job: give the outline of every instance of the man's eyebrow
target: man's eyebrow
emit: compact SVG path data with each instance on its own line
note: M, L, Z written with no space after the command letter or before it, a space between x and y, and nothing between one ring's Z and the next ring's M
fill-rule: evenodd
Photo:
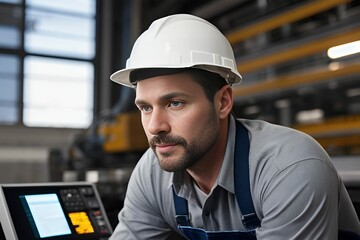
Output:
M139 99L135 99L135 103L134 101L135 105L145 105L148 103L146 101Z
M161 101L165 101L173 98L182 97L190 97L192 96L186 93L180 92L171 92L173 93L169 93L164 95L159 98Z
M186 93L180 92L174 92L170 93L163 95L159 97L159 101L167 101L173 98L181 97L185 97L187 98L191 97L191 95ZM147 101L140 99L135 99L135 104L138 105L144 105L148 104Z

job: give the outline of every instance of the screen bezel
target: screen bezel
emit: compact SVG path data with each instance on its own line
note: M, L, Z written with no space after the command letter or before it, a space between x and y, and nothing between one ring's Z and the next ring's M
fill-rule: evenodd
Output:
M74 183L51 183L29 184L6 184L0 185L0 210L2 213L1 220L6 238L13 239L44 240L82 239L96 239L100 237L107 237L111 235L105 234L96 231L93 233L83 234L85 235L76 234L75 230L71 223L68 215L64 212L68 223L72 233L71 235L56 236L44 238L36 237L33 231L29 220L26 215L19 196L37 194L56 193L60 200L60 190L63 189L88 187L92 188L97 199L100 200L100 197L94 184L86 182L76 182ZM111 234L112 230L106 215L104 219ZM105 211L101 201L99 201L99 207L102 212L105 213Z

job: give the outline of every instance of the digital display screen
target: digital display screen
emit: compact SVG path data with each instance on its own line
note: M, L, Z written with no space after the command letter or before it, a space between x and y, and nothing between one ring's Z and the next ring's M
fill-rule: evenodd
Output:
M66 235L71 234L71 231L60 203L57 194L53 193L46 194L24 195L20 196L20 198L26 211L26 213L30 221L33 228L35 227L38 234L40 238L44 238L49 237Z

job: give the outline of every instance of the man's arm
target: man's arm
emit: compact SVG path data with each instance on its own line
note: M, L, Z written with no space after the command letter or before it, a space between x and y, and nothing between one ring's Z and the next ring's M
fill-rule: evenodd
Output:
M133 172L129 182L123 208L119 214L119 223L115 229L113 234L110 239L113 240L120 240L127 239L125 240L140 239L154 239L158 240L167 239L182 239L170 226L165 220L159 206L158 198L155 195L155 191L160 191L159 189L155 190L154 188L161 188L161 186L154 186L151 176L147 163L141 163L141 159L139 163L136 167ZM169 209L169 206L163 208ZM151 161L148 159L142 159L144 160Z
M338 223L338 213L339 179L337 174L334 170L327 162L316 159L306 159L289 166L279 172L261 192L261 197L262 213L263 217L261 225L257 232L258 239L265 239L269 240L274 239L337 239Z

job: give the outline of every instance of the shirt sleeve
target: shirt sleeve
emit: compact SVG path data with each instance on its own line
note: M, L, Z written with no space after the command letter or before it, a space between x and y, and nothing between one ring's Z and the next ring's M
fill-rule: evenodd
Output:
M336 172L331 168L327 162L317 159L307 159L295 163L280 171L270 180L268 184L264 184L260 194L260 200L262 207L262 217L261 226L257 231L257 239L275 240L282 239L326 239L328 240L337 239L338 223L338 218L339 178Z
M127 192L123 208L120 212L118 218L119 218L119 222L112 235L110 240L123 240L154 239L158 240L173 239L184 239L172 229L170 225L165 220L158 206L160 202L156 200L156 195L155 191L159 191L159 189L154 189L152 182L150 171L145 164L138 164L134 170L131 177L127 188ZM142 159L146 161L150 159ZM156 187L161 188L161 185Z

